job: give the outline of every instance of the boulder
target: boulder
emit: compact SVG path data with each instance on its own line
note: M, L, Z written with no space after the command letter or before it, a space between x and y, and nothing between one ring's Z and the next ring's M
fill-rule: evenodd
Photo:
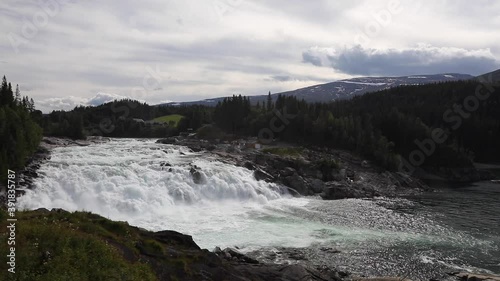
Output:
M310 194L308 186L308 183L304 180L305 179L297 174L294 174L294 175L287 177L283 180L284 184L298 192L299 194L304 195L308 195Z
M220 255L222 252L221 248L218 246L216 246L213 251L213 253L216 253L214 254Z
M160 139L156 141L156 143L165 144L175 144L179 142L179 140L177 138L171 137L170 138Z
M218 148L216 147L218 146L211 144L209 144L205 146L205 149L208 151L212 151Z
M357 188L353 188L352 186L342 182L329 182L325 184L325 187L321 196L325 200L335 200L353 198L358 198L369 197L363 192L362 192Z
M243 168L244 167L250 170L255 170L255 166L252 162L248 161L247 161L243 164Z
M317 166L313 165L305 165L299 167L300 175L306 177L320 179L324 179L324 176L323 172ZM328 177L325 178L326 179L328 180Z
M468 281L500 281L500 276L489 275L485 274L475 274L466 272L463 272L454 274L459 280Z
M323 192L325 185L323 181L319 179L309 179L310 189L316 194Z
M286 168L280 171L280 176L285 177L294 176L292 175L296 174L296 170L295 169L290 167L286 167Z
M398 277L373 277L371 278L362 278L354 279L352 280L359 281L412 281L409 279Z
M337 170L332 171L332 176L333 180L338 181L342 181L346 179L347 175L346 169L341 169L337 171Z
M166 231L161 231L150 234L154 240L158 241L167 245L173 246L175 245L183 248L200 250L200 247L196 244L192 238L192 236L186 235L175 231L165 230Z
M274 179L274 177L268 173L264 171L261 169L257 168L254 172L254 175L255 179L259 181L262 180L269 182L273 181Z
M243 254L234 249L230 248L226 248L226 249L214 253L218 254L221 258L231 261L233 261L250 264L259 264L259 262L258 261Z
M267 163L267 155L260 153L256 154L255 153L255 158L254 163L258 165L266 165Z
M316 269L300 264L278 264L269 266L267 265L258 264L256 265L252 265L236 266L236 269L240 272L241 276L247 276L249 280L265 280L288 281L302 281L306 280L311 281L338 281L342 280L339 276L337 272L327 270L324 272L320 272Z
M196 184L202 184L203 182L203 175L200 170L200 168L194 165L195 166L191 166L190 172L192 176L193 180Z

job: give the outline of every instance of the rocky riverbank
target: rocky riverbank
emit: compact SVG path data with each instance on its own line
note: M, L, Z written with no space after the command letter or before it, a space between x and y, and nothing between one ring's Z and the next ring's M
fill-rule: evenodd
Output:
M392 197L418 192L429 189L427 185L418 179L401 173L387 171L346 151L315 147L310 148L292 147L286 144L265 147L257 150L243 140L233 143L212 142L184 137L174 137L158 140L158 143L186 146L196 152L205 151L214 156L217 160L244 167L254 171L255 179L277 183L287 186L291 193L305 196L318 195L327 200L331 200L351 198L369 198L381 196ZM196 179L196 170L192 174Z
M108 280L112 279L129 280L156 280L217 281L221 280L234 281L272 281L276 280L289 281L309 280L316 281L339 281L337 272L325 270L320 271L315 268L297 264L282 265L262 263L245 256L232 249L215 252L201 249L190 236L173 231L152 232L131 226L124 222L115 222L91 213L81 212L70 213L60 209L39 209L34 211L18 212L17 217L22 223L16 240L20 245L17 249L16 257L22 258L22 265L15 269L18 276L30 276L22 280L47 280L56 277L67 280ZM0 209L1 227L6 228L6 212ZM7 253L7 243L1 243L0 250Z

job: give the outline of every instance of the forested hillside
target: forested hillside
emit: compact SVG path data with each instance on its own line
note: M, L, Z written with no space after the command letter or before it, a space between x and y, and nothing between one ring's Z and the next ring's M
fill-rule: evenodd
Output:
M199 128L202 124L211 123L212 109L201 106L178 107L168 106L153 106L133 100L125 99L104 104L96 107L88 106L80 106L69 112L61 111L54 111L43 118L41 123L44 130L44 134L51 136L68 137L76 139L83 138L88 135L95 135L111 137L157 138L175 135L190 128ZM177 123L173 124L163 123L154 119L159 117L176 114L184 117Z
M424 167L466 167L477 161L491 162L500 160L500 96L497 88L471 80L415 86L403 86L358 97L351 100L328 103L309 103L292 96L281 96L275 101L269 96L265 102L252 106L249 97L237 96L226 98L215 107L193 106L151 106L131 100L117 101L96 107L79 107L70 112L53 112L42 121L47 134L75 137L80 137L87 134L121 137L166 137L190 129L196 130L205 124L215 124L229 134L245 136L258 136L263 143L277 139L307 145L316 145L347 149L372 160L389 169L397 169L403 160ZM140 122L175 113L184 116L176 127L166 125L156 126Z
M280 96L274 104L271 99L263 104L251 109L247 100L241 97L227 98L215 108L215 122L226 131L263 137L268 139L270 131L272 136L283 140L328 146L348 149L375 160L387 168L397 168L402 160L421 162L418 166L461 167L471 165L471 161L498 161L500 154L500 98L498 88L473 81L459 81L417 86L404 86L362 96L346 101L340 101L327 104L323 103L309 104L294 97ZM433 134L439 134L439 142L433 141ZM261 130L275 126L274 130Z
M7 169L16 170L21 169L25 164L28 158L35 152L42 137L42 130L35 120L41 118L41 112L35 110L34 104L33 100L26 97L22 97L18 85L14 94L11 83L8 83L4 75L2 82L0 94L0 178L3 182L6 177Z

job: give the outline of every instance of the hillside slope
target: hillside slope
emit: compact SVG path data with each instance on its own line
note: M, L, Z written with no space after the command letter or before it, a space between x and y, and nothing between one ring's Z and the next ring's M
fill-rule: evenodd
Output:
M335 277L327 276L312 269L297 265L275 265L263 264L240 255L234 251L220 251L224 256L230 255L227 261L214 253L199 248L191 237L174 231L151 232L130 226L125 222L115 222L94 214L85 212L70 213L59 209L50 210L40 209L39 210L16 213L15 246L15 274L7 272L8 263L1 263L2 281L9 273L16 280L45 280L49 281L66 280L184 280L188 281L203 280L226 280L230 281L265 280L339 280ZM0 227L7 230L7 213L0 208ZM10 246L6 243L0 243L1 253L10 253ZM9 233L1 232L2 241L6 241Z
M312 86L295 90L272 94L273 100L277 99L278 95L291 96L295 96L299 99L303 99L307 102L327 102L350 99L356 96L359 96L369 92L374 92L388 89L404 85L421 85L442 82L474 79L473 76L465 74L449 73L445 74L425 75L419 75L395 77L364 77L348 79ZM169 103L171 105L196 105L215 106L217 102L222 101L225 97L209 99L191 102ZM252 104L260 103L267 101L267 95L250 96Z

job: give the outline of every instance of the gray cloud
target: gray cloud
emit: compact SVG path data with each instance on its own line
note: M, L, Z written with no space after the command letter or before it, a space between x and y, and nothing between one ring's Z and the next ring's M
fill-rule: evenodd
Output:
M331 81L331 80L318 77L303 75L274 75L267 79L265 80L269 81L288 82L293 81L302 82L313 81L322 82L326 82Z
M321 49L311 50L303 53L317 61L328 61L325 65L329 65L336 70L347 74L368 76L373 75L388 75L392 76L403 75L445 73L451 72L478 75L500 67L500 61L493 55L489 49L478 49L474 50L468 49L449 47L436 47L421 44L415 47L400 49L369 49L359 46L338 50L325 48ZM322 65L317 63L314 65Z
M387 0L328 1L320 0L306 3L300 0L252 1L187 0L183 1L145 0L71 1L57 13L26 43L19 46L19 53L14 52L7 35L13 33L21 36L24 22L43 10L43 3L53 1L6 0L0 2L0 59L3 71L9 80L22 86L42 109L69 108L75 105L106 101L104 96L96 97L97 93L142 99L151 103L167 100L184 101L231 95L236 92L250 95L289 90L358 75L398 75L443 72L461 72L477 74L498 68L500 30L500 4L494 1L483 0L477 5L464 0L451 1L441 0L424 4L417 16L409 10L394 16L391 23L370 39L370 46L353 47L355 35L362 31L368 22L373 21L372 13L387 7ZM161 82L140 95L134 95L134 88L143 88L144 79L149 75L147 68L161 69ZM416 42L426 42L425 47L414 47ZM227 8L222 13L218 9L221 3Z
M302 55L304 64L305 63L310 63L315 66L322 66L322 62L320 57L317 57L312 54L308 52L303 52Z

